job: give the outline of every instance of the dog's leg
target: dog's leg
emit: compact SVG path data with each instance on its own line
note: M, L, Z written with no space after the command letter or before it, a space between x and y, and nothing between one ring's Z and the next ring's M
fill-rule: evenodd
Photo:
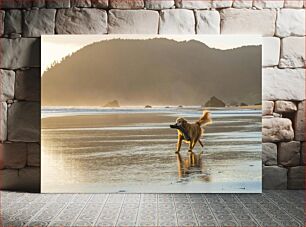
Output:
M195 166L195 153L194 152L190 153L193 155L191 155L192 161L192 166Z
M201 153L205 152L204 151L204 145L200 139L198 140L200 145L201 145L202 149Z
M200 145L202 146L200 147L204 147L203 143L199 140L198 140Z
M193 143L195 142L191 141L190 141L189 145L189 149L188 152L192 152L193 146L194 148Z
M193 152L191 151L192 152L188 152L188 161L189 165L188 168L192 167L193 165L193 160L192 155L193 157Z
M192 152L193 149L196 143L196 141L190 141L189 146L189 150L187 151Z
M178 134L178 138L177 145L176 153L180 153L178 152L180 151L183 138L181 134Z

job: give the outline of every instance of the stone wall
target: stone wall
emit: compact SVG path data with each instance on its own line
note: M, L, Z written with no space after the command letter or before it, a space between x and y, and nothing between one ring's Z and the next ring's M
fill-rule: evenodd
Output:
M1 162L0 169L1 189L39 191L40 179L40 41L40 34L103 34L126 33L159 34L260 34L264 36L263 53L263 96L264 100L263 121L263 178L264 188L275 189L300 189L304 187L304 168L305 162L303 153L305 145L304 129L305 81L305 2L297 0L165 0L0 0L0 46L1 50L0 73L1 88L0 123L0 148Z

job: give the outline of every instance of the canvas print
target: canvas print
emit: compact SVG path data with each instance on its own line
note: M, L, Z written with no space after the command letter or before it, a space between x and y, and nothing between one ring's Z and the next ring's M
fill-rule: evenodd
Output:
M41 140L42 158L41 191L45 193L210 193L261 193L262 174L261 149L261 37L238 35L232 36L195 36L111 35L42 35L42 79Z

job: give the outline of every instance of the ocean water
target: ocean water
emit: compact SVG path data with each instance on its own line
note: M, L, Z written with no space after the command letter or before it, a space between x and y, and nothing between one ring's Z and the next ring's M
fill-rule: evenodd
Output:
M261 110L220 108L211 109L213 124L207 126L201 140L204 142L204 148L198 145L195 146L193 154L188 153L188 144L183 144L179 155L175 153L177 137L177 132L169 127L177 117L184 117L189 122L194 122L201 116L202 111L199 107L171 108L158 107L147 109L138 107L120 108L85 108L54 107L42 109L42 192L86 192L90 193L99 192L176 192L180 193L197 192L209 193L222 192L261 192Z

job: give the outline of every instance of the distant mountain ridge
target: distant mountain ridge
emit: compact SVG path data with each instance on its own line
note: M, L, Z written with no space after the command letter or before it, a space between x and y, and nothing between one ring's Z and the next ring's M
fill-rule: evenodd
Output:
M93 43L81 49L54 66L44 73L42 79L42 105L74 105L78 106L91 105L100 106L111 100L117 100L123 105L201 105L212 96L216 96L227 102L234 99L238 102L254 103L261 102L261 48L257 46L248 46L227 50L213 49L198 41L177 42L173 40L160 38L148 40L110 40Z

